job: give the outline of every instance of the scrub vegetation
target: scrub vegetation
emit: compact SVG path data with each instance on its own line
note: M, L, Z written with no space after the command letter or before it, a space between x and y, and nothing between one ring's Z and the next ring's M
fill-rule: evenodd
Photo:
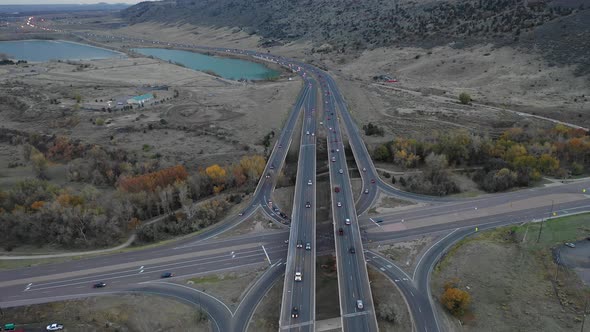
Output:
M166 167L158 160L139 161L137 157L122 150L105 148L98 145L87 145L64 136L21 135L13 133L11 137L12 142L21 146L24 160L31 165L37 177L21 180L6 189L0 190L0 240L7 251L23 245L45 246L49 245L65 248L87 248L111 246L118 243L131 232L138 230L138 239L143 242L150 242L164 239L170 236L191 233L208 226L221 219L232 205L241 202L243 194L254 188L264 169L265 158L259 155L245 156L236 164L222 166L214 164L202 169L189 171L182 165ZM49 163L54 167L58 164L65 166L68 186L59 186L52 182L47 171ZM160 216L165 216L161 221L144 226L148 220ZM196 201L211 198L201 204Z
M458 192L459 188L451 177L450 166L474 169L470 176L482 189L488 192L504 191L519 186L528 186L537 182L544 176L563 178L585 174L590 170L590 137L585 130L568 128L562 124L549 129L512 128L503 132L499 137L493 138L462 130L452 132L435 134L429 137L417 139L410 139L399 137L374 149L373 156L375 160L390 163L405 169L423 168L421 173L399 178L399 183L408 190L420 193L443 195Z

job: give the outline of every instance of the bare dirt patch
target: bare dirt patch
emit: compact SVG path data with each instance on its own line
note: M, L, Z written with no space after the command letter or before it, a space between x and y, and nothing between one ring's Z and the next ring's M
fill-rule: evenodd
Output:
M381 192L380 192L377 197L371 209L368 211L369 215L381 214L390 212L398 210L405 207L412 206L417 206L414 203L389 196Z
M458 326L455 319L451 319L441 306L437 306L455 331L566 331L579 330L581 322L581 310L583 310L583 286L573 272L562 271L555 284L554 279L556 270L548 250L540 250L533 246L521 245L521 238L515 241L510 229L505 228L486 232L466 239L454 246L436 268L432 278L432 293L438 299L442 291L444 283L454 278L459 278L459 288L470 293L472 301L470 307L463 318L464 326Z
M186 285L212 295L220 300L234 310L255 280L266 270L266 265L251 269L246 269L219 274L213 274L201 276L189 279L185 281Z
M199 321L194 307L163 297L147 295L123 294L113 296L99 296L82 299L3 309L2 322L13 322L19 327L24 327L28 329L44 330L45 326L51 323L58 322L64 325L67 331L82 331L87 332L111 330L116 331L164 331L171 330L194 331L209 331L208 321Z
M424 236L417 239L391 244L382 244L374 247L373 249L384 255L407 273L411 275L419 259L424 253L433 243L436 238L431 236Z

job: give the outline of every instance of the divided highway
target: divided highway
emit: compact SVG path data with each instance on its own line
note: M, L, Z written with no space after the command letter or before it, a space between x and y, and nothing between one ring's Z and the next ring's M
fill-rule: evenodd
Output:
M336 252L336 261L338 277L340 309L343 331L378 331L376 316L369 281L360 231L346 159L338 118L334 112L335 107L332 90L328 88L325 93L326 107L324 123L327 130L328 158L330 181L332 196L331 200Z
M432 305L428 286L430 273L438 258L455 241L474 232L476 226L481 229L590 210L590 198L582 193L582 189L590 188L590 182L586 181L549 188L537 188L512 193L459 201L413 194L397 190L380 180L359 132L332 77L314 67L289 59L251 51L154 42L154 44L255 56L288 67L303 78L304 86L296 101L269 159L251 202L243 212L194 237L163 246L68 262L0 272L0 306L7 307L115 292L140 291L157 293L179 298L191 303L203 303L219 331L244 331L256 305L264 294L281 275L285 261L285 282L281 312L280 330L313 331L315 327L315 259L317 247L322 245L315 237L316 180L316 120L318 85L310 76L311 72L319 77L324 109L322 122L327 133L328 157L338 275L341 318L344 331L378 331L365 258L399 285L408 300L417 331L440 331ZM268 234L251 234L223 239L212 238L247 220L259 207L277 222L288 223L288 216L284 216L269 202L292 139L297 121L303 116L302 134L290 234L284 231ZM173 271L178 278L268 263L269 269L253 287L240 306L234 311L224 309L223 305L208 297L204 300L192 290L182 290L170 283L157 282L162 272ZM407 274L377 254L363 249L360 225L364 227L364 244L401 239L445 231L451 232L434 245L420 261L412 275ZM368 209L374 200L378 190L412 201L438 203L429 207L419 207L371 218L356 216ZM341 130L346 132L363 181L362 194L355 206ZM108 289L92 289L92 283L106 281ZM117 37L126 40L146 42L145 40ZM301 280L294 280L299 271Z
M316 216L315 211L316 205L316 109L317 85L312 79L305 79L310 90L305 107L302 123L301 145L300 147L291 225L282 300L280 319L280 331L315 331L315 275L316 249L315 232Z

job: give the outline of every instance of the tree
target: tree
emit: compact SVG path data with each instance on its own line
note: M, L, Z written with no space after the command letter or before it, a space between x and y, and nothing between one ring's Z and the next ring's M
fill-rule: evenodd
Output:
M457 316L461 316L464 314L465 310L470 302L470 296L467 292L457 288L447 287L443 293L441 298L441 302L453 315Z
M380 161L386 161L390 159L390 154L389 150L385 144L383 144L379 146L374 150L374 156L375 160Z
M391 304L383 303L379 303L377 306L377 312L376 312L379 317L380 318L386 321L393 323L395 323L397 317L393 307Z
M225 169L216 164L215 164L211 166L210 166L205 169L205 173L210 177L213 182L219 184L223 184L225 181L226 177L226 173Z
M37 177L43 179L47 178L46 171L47 171L48 163L44 155L36 149L34 147L32 151L31 150L31 154L30 161L31 161L33 170Z
M459 99L460 103L466 105L470 103L471 101L472 100L470 95L465 92L463 92L459 95Z

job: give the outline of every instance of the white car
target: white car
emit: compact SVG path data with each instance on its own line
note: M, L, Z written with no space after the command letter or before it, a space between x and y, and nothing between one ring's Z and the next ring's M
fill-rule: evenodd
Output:
M46 327L46 331L54 331L63 330L64 326L62 324L56 323L52 323Z
M366 168L363 168L362 171L365 172L366 172Z
M345 219L345 224L348 225L352 224L351 223L350 219L348 218Z
M575 244L571 243L567 242L569 243L565 243L565 245L571 248L575 248L576 247Z
M357 305L357 308L361 310L364 308L363 302L362 300L358 300L356 301Z
M365 189L364 192L366 194L370 193L369 192L369 189Z
M342 206L341 202L337 202L337 206L340 207Z
M312 185L312 180L311 179L307 181L309 182L306 184L311 185Z
M343 174L343 169L339 169L339 173L342 174Z
M295 272L295 276L294 280L297 281L302 281L302 273L300 272Z
M309 135L311 133L308 131L307 130L306 135Z

